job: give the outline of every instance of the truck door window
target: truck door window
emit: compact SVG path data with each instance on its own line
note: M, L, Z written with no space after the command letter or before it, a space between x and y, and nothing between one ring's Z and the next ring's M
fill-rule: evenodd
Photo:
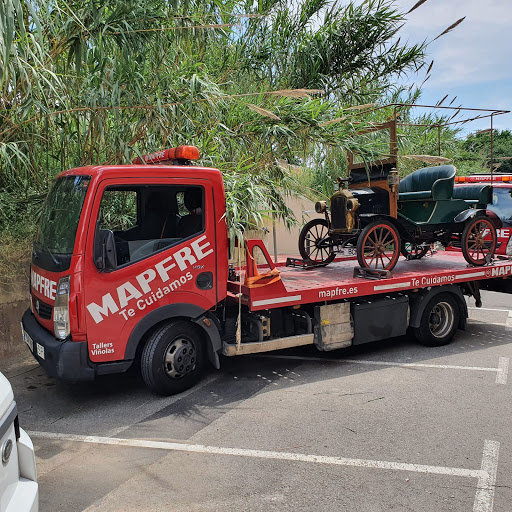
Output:
M113 231L115 240L118 267L140 260L160 251L177 244L186 239L203 231L204 227L204 191L202 187L193 186L147 185L125 187L110 187L105 190L101 202L98 229Z
M501 188L495 187L493 193L493 200L492 205L489 205L489 209L495 212L500 218L504 224L505 227L512 225L512 189L506 188Z
M138 218L137 215L137 192L129 190L111 190L107 189L104 193L100 211L100 229L108 229L114 231L125 231L136 226Z

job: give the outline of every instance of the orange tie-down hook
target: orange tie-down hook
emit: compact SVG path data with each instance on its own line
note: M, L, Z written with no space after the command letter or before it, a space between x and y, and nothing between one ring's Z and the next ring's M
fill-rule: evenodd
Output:
M249 288L257 288L267 286L275 283L281 280L280 271L275 268L266 249L261 240L246 240L246 260L247 264L246 271L246 275L244 285ZM262 274L258 273L257 263L253 253L255 246L260 249L270 268L270 270Z

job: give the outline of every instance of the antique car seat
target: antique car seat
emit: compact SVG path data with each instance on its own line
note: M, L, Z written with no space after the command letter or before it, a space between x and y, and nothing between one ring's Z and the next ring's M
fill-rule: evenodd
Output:
M453 197L455 199L465 200L469 205L475 205L482 208L491 203L492 203L492 186L487 184L473 184L469 185L461 185L454 188Z
M399 201L409 201L430 199L434 201L452 199L454 187L454 182L456 171L455 167L451 165L445 165L443 166L429 167L416 170L400 181L399 190Z

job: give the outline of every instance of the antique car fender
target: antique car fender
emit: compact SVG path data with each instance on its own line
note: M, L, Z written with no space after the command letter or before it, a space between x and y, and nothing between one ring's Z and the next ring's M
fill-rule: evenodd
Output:
M389 215L380 213L361 213L363 214L359 214L359 218L364 219L365 219L367 225L368 224L380 218L387 221L392 222L394 226L398 228L400 225L398 221L397 223L397 219Z
M404 226L398 219L393 217L389 215L385 215L380 213L372 214L374 213L366 213L364 214L360 214L359 217L365 219L365 225L369 224L369 223L379 219L385 220L393 224L397 230L401 238L407 241L410 239L409 234L407 230Z
M465 222L468 219L473 217L479 213L484 215L486 214L486 210L484 209L480 209L470 208L461 212L454 218L454 222L459 223Z

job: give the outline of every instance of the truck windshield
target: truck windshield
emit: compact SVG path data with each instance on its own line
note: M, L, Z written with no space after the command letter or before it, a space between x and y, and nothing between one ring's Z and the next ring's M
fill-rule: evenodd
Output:
M90 176L70 176L56 179L51 187L43 209L33 254L37 265L47 270L62 271L68 269L73 251L76 233L81 212L85 197L90 181Z
M512 226L512 189L508 188L502 188L494 187L493 194L493 203L488 208L493 211L499 216L503 223L505 227Z

